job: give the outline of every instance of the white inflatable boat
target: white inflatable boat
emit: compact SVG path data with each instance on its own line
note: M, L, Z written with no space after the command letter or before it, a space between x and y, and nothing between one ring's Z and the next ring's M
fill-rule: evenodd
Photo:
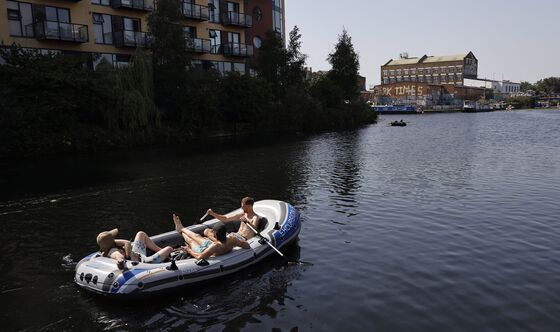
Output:
M102 257L100 252L93 253L85 257L77 264L75 272L75 282L86 290L105 295L122 298L155 295L178 288L203 282L233 273L256 263L272 255L279 255L267 242L280 249L296 239L301 227L299 214L292 205L281 201L273 200L263 200L254 203L254 210L261 218L259 230L261 234L249 239L250 249L234 248L231 252L224 255L209 258L204 261L198 261L193 258L169 261L157 264L140 263L127 261L125 270L118 269L116 260L106 257ZM185 244L179 233L174 230L169 232L150 237L161 247L170 246L175 248ZM189 226L192 231L202 233L205 228L213 226L219 220L213 219L200 224ZM231 232L239 227L239 222L227 222L228 227ZM239 213L241 209L227 213L228 216Z

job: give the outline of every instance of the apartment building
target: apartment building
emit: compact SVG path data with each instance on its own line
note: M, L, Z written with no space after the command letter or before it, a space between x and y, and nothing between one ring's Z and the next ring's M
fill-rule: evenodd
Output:
M0 41L5 45L18 44L26 48L38 49L43 52L88 53L94 55L93 66L104 58L116 66L126 65L137 48L146 47L150 39L147 18L157 5L158 0L0 0ZM268 0L270 8L256 10L255 0L181 0L179 9L183 17L180 23L183 27L188 49L192 52L193 66L213 67L223 74L232 71L247 73L249 60L254 56L254 47L260 47L260 43L255 37L261 33L249 33L255 17L270 23L270 28L274 28L275 16L275 8L282 12L278 16L283 34L284 24L283 0ZM244 9L251 6L252 14L246 14ZM278 9L273 3L281 3Z

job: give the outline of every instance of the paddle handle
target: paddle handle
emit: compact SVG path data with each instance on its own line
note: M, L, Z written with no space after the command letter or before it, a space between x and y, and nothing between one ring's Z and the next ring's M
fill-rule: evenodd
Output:
M208 216L208 211L200 218L200 222L201 221Z
M247 222L244 223L255 233L255 234L259 236L273 249L281 256L284 257L283 253L280 252L275 246L270 243L268 239L267 239L263 236L254 228L253 228L251 224Z

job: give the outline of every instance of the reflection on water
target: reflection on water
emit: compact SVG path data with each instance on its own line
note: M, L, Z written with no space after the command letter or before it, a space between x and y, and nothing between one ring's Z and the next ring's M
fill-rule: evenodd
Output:
M0 313L0 318L6 330L258 330L363 330L371 327L384 331L482 331L555 331L560 324L560 226L558 222L560 190L560 111L519 111L472 114L429 114L381 118L381 123L358 130L305 137L258 138L216 142L187 148L141 149L103 154L59 157L1 163L0 215L5 230L0 233L0 247L4 259L0 260L0 300L11 305ZM185 222L198 220L208 207L224 213L238 207L240 198L249 194L258 199L274 198L291 202L301 212L302 228L298 243L288 250L289 261L276 257L259 265L211 283L170 296L141 303L113 303L77 289L71 279L76 260L95 250L95 236L100 230L118 226L122 236L131 237L139 228L153 235L171 229L170 213L178 213ZM403 118L411 125L402 128L386 126L388 122Z

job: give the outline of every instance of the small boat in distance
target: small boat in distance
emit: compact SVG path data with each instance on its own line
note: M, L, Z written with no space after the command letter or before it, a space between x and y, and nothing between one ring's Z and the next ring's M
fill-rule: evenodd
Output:
M114 298L127 299L164 294L177 289L201 283L228 275L255 264L272 255L276 255L274 248L281 249L296 239L301 228L299 213L291 204L276 200L263 200L254 203L254 210L261 218L257 235L247 241L250 246L249 250L236 247L229 253L197 261L195 258L175 259L157 264L127 261L124 269L119 269L117 261L111 258L102 256L100 252L95 252L86 256L77 264L74 279L78 286L88 291ZM150 237L160 247L170 246L177 248L185 243L181 234L175 230ZM220 221L213 219L200 224L188 226L191 231L202 234L205 229ZM226 222L228 231L233 232L239 228L240 221ZM227 216L238 214L242 209L238 209L227 214Z
M398 121L396 121L390 122L390 125L393 126L398 126L402 127L403 126L407 126L407 123L402 120Z

